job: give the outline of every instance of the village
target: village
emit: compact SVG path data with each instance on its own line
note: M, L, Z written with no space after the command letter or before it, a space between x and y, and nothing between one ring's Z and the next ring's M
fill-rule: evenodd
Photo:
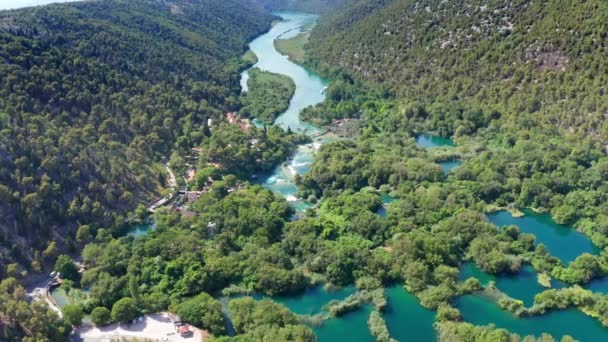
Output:
M191 206L198 201L201 196L207 192L211 191L214 181L211 177L208 177L203 186L198 189L191 189L190 184L193 184L197 175L197 165L202 151L202 147L193 147L190 155L186 156L187 171L181 176L184 181L184 188L178 189L177 179L173 172L168 162L165 166L169 174L168 186L171 190L171 195L162 198L148 207L148 212L153 214L160 208L166 208L168 211L180 213L184 217L195 217L197 213L191 210ZM229 112L225 114L225 119L228 124L238 126L242 131L247 132L252 128L251 120L239 118L238 113L234 112ZM243 187L245 184L239 183L234 187L229 188L228 193L233 192ZM207 165L217 168L222 168L220 164L207 161ZM213 122L210 118L207 123L208 127L212 127ZM256 139L252 139L251 144L253 146L257 143Z
M167 210L179 213L185 217L195 217L197 213L191 210L191 206L199 200L202 195L212 190L214 179L208 177L201 189L188 189L189 185L194 183L197 175L196 165L198 164L199 158L202 152L202 148L198 147L192 149L192 154L186 157L186 164L188 168L183 177L185 184L185 189L178 190L174 200L167 204ZM251 123L249 119L240 119L237 112L229 112L225 114L225 118L228 124L238 126L242 131L246 132L251 129ZM244 183L237 183L236 186L228 188L228 193L233 192L243 187ZM207 161L207 165L217 168L222 168L220 164ZM210 118L207 125L211 127L213 122ZM255 141L250 142L255 145Z

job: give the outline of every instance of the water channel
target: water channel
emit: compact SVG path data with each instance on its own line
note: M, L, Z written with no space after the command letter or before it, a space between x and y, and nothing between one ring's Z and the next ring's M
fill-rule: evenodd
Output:
M275 120L274 124L286 129L311 135L319 131L317 127L300 120L299 113L306 107L317 104L325 99L324 90L328 82L316 74L292 62L285 56L276 51L274 47L274 40L283 35L283 39L298 34L302 28L312 25L318 19L315 15L281 11L280 15L284 20L277 23L267 33L260 36L251 42L249 46L258 58L258 62L252 67L262 70L289 76L295 82L296 88L294 95L291 100L288 109ZM272 173L260 177L264 187L282 195L293 205L296 210L305 210L309 205L305 201L296 197L297 189L294 182L295 175L300 175L309 171L314 159L313 154L325 140L320 137L310 144L300 146L290 160L276 167ZM241 85L243 89L247 90L248 70L242 72ZM286 32L289 36L284 35Z

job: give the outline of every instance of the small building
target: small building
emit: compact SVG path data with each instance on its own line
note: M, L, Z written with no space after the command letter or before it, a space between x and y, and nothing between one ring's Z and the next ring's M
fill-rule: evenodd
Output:
M177 331L182 337L189 336L193 333L189 326L190 325L184 324L177 326Z
M226 118L229 124L236 124L238 123L237 114L236 112L230 112L226 114Z
M193 203L199 200L201 196L204 193L201 191L187 191L185 194L186 199L187 203Z
M186 175L187 176L186 178L188 182L193 182L195 180L196 174L196 170L193 168L189 168Z

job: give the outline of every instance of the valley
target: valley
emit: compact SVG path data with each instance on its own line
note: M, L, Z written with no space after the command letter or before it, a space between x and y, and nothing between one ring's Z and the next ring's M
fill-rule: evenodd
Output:
M608 6L597 0L583 3L566 20L556 1L541 2L467 1L460 8L446 2L397 0L217 1L94 1L0 13L0 57L6 62L0 72L6 80L0 88L0 157L0 213L5 219L0 225L0 329L8 340L54 341L149 337L159 333L175 341L193 339L175 332L192 331L194 337L212 341L531 341L605 341L608 337L608 169L603 124L595 125L604 108L605 34L597 30ZM26 296L22 283L42 279L43 287ZM81 95L74 91L75 84L86 85ZM109 31L133 44L121 44ZM581 71L582 66L596 70L595 74Z

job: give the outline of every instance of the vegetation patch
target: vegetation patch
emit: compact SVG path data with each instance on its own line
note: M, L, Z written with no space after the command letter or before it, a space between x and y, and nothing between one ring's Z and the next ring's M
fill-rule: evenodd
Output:
M248 91L242 94L241 99L243 106L240 110L240 114L256 118L267 124L272 124L279 114L287 110L290 101L295 91L295 83L290 77L274 73L263 71L257 68L249 70L249 78L247 83Z
M275 39L274 44L275 49L280 53L287 56L293 62L299 64L303 64L305 61L306 52L304 47L308 41L310 33L308 32L303 32L291 38L285 39Z

